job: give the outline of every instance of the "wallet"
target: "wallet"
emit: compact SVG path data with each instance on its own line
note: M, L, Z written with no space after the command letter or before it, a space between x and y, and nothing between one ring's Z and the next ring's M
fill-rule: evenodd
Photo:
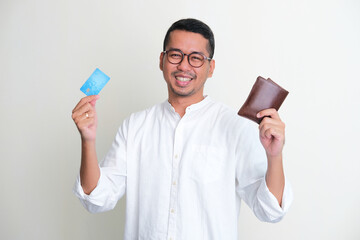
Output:
M252 88L250 93L242 107L239 109L238 115L242 116L256 122L256 123L260 124L263 118L257 118L256 115L259 112L265 109L274 108L278 110L283 102L287 96L289 92L274 82L270 78L266 79L260 76L259 76L256 81Z

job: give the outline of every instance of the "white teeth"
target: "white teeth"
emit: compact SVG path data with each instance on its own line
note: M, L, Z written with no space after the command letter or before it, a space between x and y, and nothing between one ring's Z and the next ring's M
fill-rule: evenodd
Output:
M176 77L176 79L183 82L188 81L189 81L192 79L190 78Z

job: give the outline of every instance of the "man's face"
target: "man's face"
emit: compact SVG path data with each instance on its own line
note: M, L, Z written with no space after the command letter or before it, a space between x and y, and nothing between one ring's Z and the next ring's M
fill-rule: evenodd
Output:
M210 61L206 60L202 66L198 68L193 67L189 64L187 54L180 64L171 64L168 60L164 53L161 53L160 58L160 68L163 72L164 78L168 85L169 99L180 98L187 98L192 99L195 101L199 101L203 99L203 90L206 79L212 76L215 65L214 59ZM208 40L204 38L201 34L178 30L170 32L170 39L165 50L174 49L180 49L183 53L188 54L195 52L203 53L205 56L210 57L207 48Z

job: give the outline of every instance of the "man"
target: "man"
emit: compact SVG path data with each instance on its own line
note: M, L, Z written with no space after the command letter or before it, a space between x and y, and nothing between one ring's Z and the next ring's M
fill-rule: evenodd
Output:
M95 140L97 120L95 106L98 96L89 96L82 99L73 110L73 118L80 132L82 143L82 153L80 173L74 188L75 193L90 212L99 212L112 209L120 198L126 193L126 222L124 239L237 239L237 226L241 199L245 201L261 221L276 222L282 219L291 201L291 190L284 176L282 162L282 150L284 143L284 125L275 109L267 109L260 112L257 117L265 116L258 129L251 122L237 115L235 111L203 95L204 85L215 69L215 62L212 58L214 51L214 37L212 31L206 24L194 19L183 19L173 24L167 32L164 42L164 50L160 55L160 67L168 87L168 100L145 110L131 115L120 127L112 146L99 167L95 149Z

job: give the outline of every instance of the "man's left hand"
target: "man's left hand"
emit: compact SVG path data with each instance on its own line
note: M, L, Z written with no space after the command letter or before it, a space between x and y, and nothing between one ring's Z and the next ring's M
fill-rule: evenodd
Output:
M264 117L259 126L260 134L260 140L267 154L268 158L276 158L282 156L282 151L285 140L285 124L281 120L279 115L276 109L270 108L272 109L267 109L260 111L257 115L258 118Z

